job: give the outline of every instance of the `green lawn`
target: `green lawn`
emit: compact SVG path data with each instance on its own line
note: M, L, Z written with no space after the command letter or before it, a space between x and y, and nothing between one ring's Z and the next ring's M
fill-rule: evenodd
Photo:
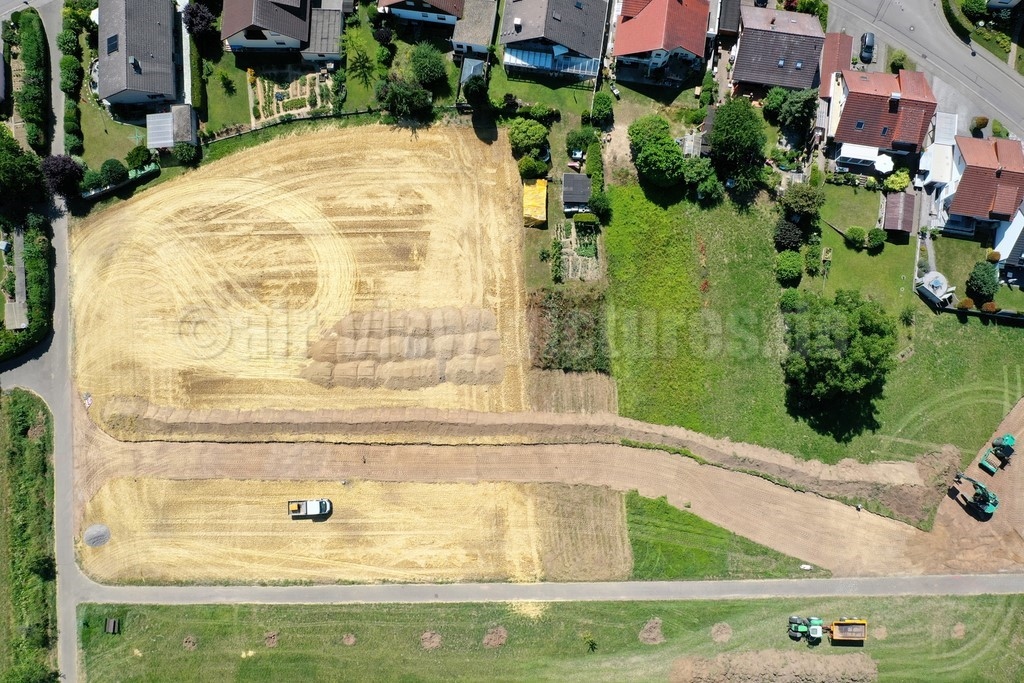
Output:
M90 168L98 169L106 159L114 158L123 162L128 152L138 144L146 145L146 128L115 122L103 108L91 102L80 102L81 126L83 133L84 160Z
M639 186L612 187L613 220L605 235L609 264L609 335L621 414L650 422L679 425L714 435L756 443L832 464L847 456L863 461L915 458L948 442L971 454L989 437L1008 410L1024 393L1024 378L1015 359L1024 356L1024 337L1016 330L929 314L925 305L910 299L919 312L913 334L914 354L895 368L877 405L877 430L868 429L840 443L788 415L780 360L784 354L772 240L775 213L756 207L742 213L729 204L706 211L684 200L664 207L647 200ZM898 246L891 254L865 258L890 258L901 267L895 278L910 271L913 255L907 252L905 265ZM881 295L894 292L890 283L872 284ZM700 265L700 243L704 243L705 266ZM939 238L936 248L943 249L948 238ZM699 292L705 280L707 293Z
M633 491L626 495L628 531L634 559L633 580L733 579L805 577L810 574L800 569L801 560L781 554L704 520L689 512L675 508L663 498L655 499L646 498ZM829 575L818 569L813 576Z
M579 124L579 114L591 108L593 95L592 86L574 79L546 77L527 78L519 75L510 78L500 63L492 65L489 89L490 97L495 100L501 100L507 92L530 104L543 104L559 109L563 120L567 120L573 125Z
M524 249L524 273L527 292L533 292L552 285L550 261L542 261L539 256L543 250L550 250L556 231L552 229L544 229L530 228L525 230Z
M822 247L832 249L832 262L828 278L803 278L802 287L831 296L839 289L858 289L866 296L883 304L889 312L897 314L905 305L918 302L912 285L915 272L915 240L906 244L886 243L882 251L877 254L849 247L838 233L827 225L822 224ZM822 212L822 219L843 230L856 225L868 229L875 227L881 194L847 186L825 185L826 202Z
M933 241L937 270L945 275L950 285L956 287L960 297L964 296L964 292L966 281L972 269L977 262L985 260L988 251L976 241L946 237L939 237Z
M1018 288L1013 290L1008 286L1001 286L997 292L995 298L995 303L1002 309L1008 309L1020 312L1024 311L1024 293Z
M859 652L876 661L881 682L1014 681L1024 678L1024 658L1018 645L1024 622L1024 596L983 596L962 598L784 599L740 601L547 603L530 612L505 603L441 605L237 605L165 606L81 605L79 611L84 667L89 681L152 682L194 680L340 680L590 681L667 680L678 657L714 657L720 653L772 650L826 657ZM868 641L856 651L824 644L813 650L786 638L786 620L790 614L815 615L829 620L852 614L868 619ZM661 619L665 643L653 647L639 642L638 633L653 616ZM507 630L507 642L494 650L481 646L488 629L500 626ZM432 629L442 636L441 648L427 652L420 647L420 635ZM715 643L711 636L712 626L722 623L732 628L728 643ZM103 618L120 618L122 635L104 635ZM278 633L275 648L265 646L268 633ZM197 639L193 651L182 646L187 636ZM352 647L341 644L345 633L357 638ZM952 637L955 624L963 624L963 638ZM598 646L592 653L585 642L589 637Z
M251 108L249 103L246 71L236 66L236 58L233 53L225 51L214 65L214 72L206 85L208 118L207 130L216 131L237 124L249 124L251 119ZM229 75L232 89L225 89L221 83L221 73Z

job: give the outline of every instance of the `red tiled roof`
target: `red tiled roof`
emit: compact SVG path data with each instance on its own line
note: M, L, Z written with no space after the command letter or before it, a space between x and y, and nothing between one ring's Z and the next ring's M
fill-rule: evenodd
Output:
M615 36L614 56L623 56L647 52L660 49L668 51L681 48L699 57L703 57L710 10L709 0L625 0Z
M851 63L853 40L851 35L843 33L826 33L822 51L820 76L819 97L825 99L830 98L833 79L833 74L848 67Z
M464 9L464 0L422 0L441 12L461 18L463 17ZM405 0L378 0L378 7L386 7L404 5Z
M885 211L883 223L883 230L912 233L915 223L915 194L902 192L887 195L885 199Z
M1004 139L979 139L970 137L956 136L957 147L965 162L965 169L950 207L950 213L982 219L996 219L1010 217L1024 200L1024 150L1020 141Z
M936 100L922 73L901 70L898 75L876 72L869 73L843 70L842 75L849 92L834 136L836 141L886 149L898 144L917 151L921 148L937 106ZM899 98L892 98L892 94L898 94Z

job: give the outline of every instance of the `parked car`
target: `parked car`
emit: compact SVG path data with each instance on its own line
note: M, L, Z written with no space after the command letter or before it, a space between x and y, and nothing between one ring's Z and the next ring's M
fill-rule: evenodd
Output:
M871 32L867 32L862 35L861 40L861 47L860 58L863 63L871 63L874 57L875 45L875 35Z

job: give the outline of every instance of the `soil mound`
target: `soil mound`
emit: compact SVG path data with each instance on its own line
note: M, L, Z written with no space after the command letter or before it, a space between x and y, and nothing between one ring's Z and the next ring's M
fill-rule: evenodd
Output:
M488 630L483 639L483 645L485 648L492 649L500 647L507 641L508 633L506 629L502 626L498 626Z
M279 632L274 631L272 632L267 632L265 635L265 646L269 648L273 648L277 646L278 642Z
M871 634L874 639L879 640L885 640L887 637L887 628L884 626L874 626L872 630Z
M352 646L356 644L357 640L355 635L351 633L348 633L343 636L342 641L343 645L348 646Z
M804 683L808 681L828 681L832 683L871 683L878 680L877 664L865 653L829 656L813 653L768 650L719 655L713 659L690 657L677 659L673 664L669 680L675 683L720 683L725 680L731 683Z
M954 626L951 634L954 639L964 639L966 631L965 625L961 622L957 622Z
M192 635L187 635L183 641L183 648L188 651L193 651L197 648L198 642L196 636Z
M440 634L434 631L427 631L420 635L420 644L422 649L429 651L440 648L442 643L442 638Z
M731 639L733 632L730 625L723 622L721 622L714 625L711 630L711 634L712 638L715 643L726 643Z
M656 617L647 621L638 636L640 641L645 644L652 645L660 644L666 641L662 632L662 620Z

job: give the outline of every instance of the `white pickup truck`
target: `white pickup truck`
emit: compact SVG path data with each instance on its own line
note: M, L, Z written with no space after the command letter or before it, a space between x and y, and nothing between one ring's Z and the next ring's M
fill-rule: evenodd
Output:
M292 519L299 519L325 516L331 513L332 508L332 504L329 499L321 498L323 499L301 500L292 500L288 501L288 510L289 514Z

